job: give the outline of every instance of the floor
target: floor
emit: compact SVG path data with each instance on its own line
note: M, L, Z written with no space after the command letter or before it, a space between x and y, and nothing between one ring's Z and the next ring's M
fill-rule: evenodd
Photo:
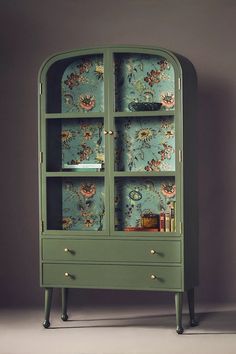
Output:
M236 309L212 311L198 311L199 326L194 328L188 327L188 316L184 314L183 319L185 330L184 335L177 335L175 331L175 316L162 309L152 308L133 308L124 307L114 308L89 308L77 309L69 313L69 319L66 323L60 320L59 313L54 310L51 315L51 327L47 329L42 328L43 310L7 310L1 311L0 326L0 354L118 354L160 354L197 353L232 354L236 352Z

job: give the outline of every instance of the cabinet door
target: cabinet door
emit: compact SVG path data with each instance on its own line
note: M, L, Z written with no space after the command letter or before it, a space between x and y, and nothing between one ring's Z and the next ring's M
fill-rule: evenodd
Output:
M62 233L89 234L94 234L94 232L108 233L109 226L108 211L108 202L109 198L107 156L108 148L104 134L108 129L108 88L107 61L107 51L80 51L71 55L70 53L59 56L47 63L42 74L43 88L41 98L41 150L44 157L41 167L42 189L42 218L45 223L45 228L48 233Z
M114 93L113 98L113 106L110 112L113 137L111 141L111 199L114 199L114 205L112 209L110 221L113 234L133 233L140 232L151 235L150 232L168 234L176 234L180 211L179 205L180 187L178 152L180 142L178 138L180 124L177 112L179 111L179 93L176 88L177 74L172 58L160 52L144 50L138 54L135 50L127 52L121 50L113 53L114 74L111 86Z

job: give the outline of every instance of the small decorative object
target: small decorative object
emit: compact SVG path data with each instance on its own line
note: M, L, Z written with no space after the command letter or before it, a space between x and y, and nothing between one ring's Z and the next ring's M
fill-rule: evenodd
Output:
M143 214L141 217L141 223L143 228L158 228L159 224L159 215L157 214L147 213L149 214Z
M162 103L156 102L131 102L128 104L128 108L132 111L157 111L161 109Z

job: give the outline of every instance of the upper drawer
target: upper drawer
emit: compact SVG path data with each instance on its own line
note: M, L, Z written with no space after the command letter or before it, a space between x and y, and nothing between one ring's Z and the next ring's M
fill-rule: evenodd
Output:
M155 241L131 240L89 240L43 239L42 256L45 261L93 261L118 262L122 261L135 262L155 262L161 263L170 262L177 263L181 261L181 241Z

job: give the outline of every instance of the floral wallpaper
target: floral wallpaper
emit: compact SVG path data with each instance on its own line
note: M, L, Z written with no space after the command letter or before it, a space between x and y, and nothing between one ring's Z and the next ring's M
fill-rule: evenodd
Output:
M135 110L157 110L155 107L155 103L161 103L161 110L173 110L175 106L175 98L174 94L175 90L174 73L174 67L163 58L159 56L140 54L123 54L115 54L115 80L116 111L124 111L129 112ZM142 103L144 108L139 104L138 106L137 103Z
M104 84L103 80L104 76L103 55L93 55L91 56L85 56L78 59L68 66L63 74L61 83L62 87L62 113L67 112L100 112L104 111Z
M115 158L115 170L122 171L175 171L175 130L174 117L148 117L116 118Z
M90 231L94 230L99 231L104 229L104 216L105 212L104 195L104 180L99 178L81 178L64 179L62 186L62 228L65 230Z
M95 163L104 163L104 145L103 124L103 120L98 118L90 118L86 119L66 119L62 120L61 136L62 156L62 169L64 166L64 164Z
M115 189L115 226L116 230L122 230L127 227L141 227L141 215L146 214L158 214L168 209L168 203L176 200L176 189L174 177L158 178L147 178L145 179L136 177L138 178L116 178Z

